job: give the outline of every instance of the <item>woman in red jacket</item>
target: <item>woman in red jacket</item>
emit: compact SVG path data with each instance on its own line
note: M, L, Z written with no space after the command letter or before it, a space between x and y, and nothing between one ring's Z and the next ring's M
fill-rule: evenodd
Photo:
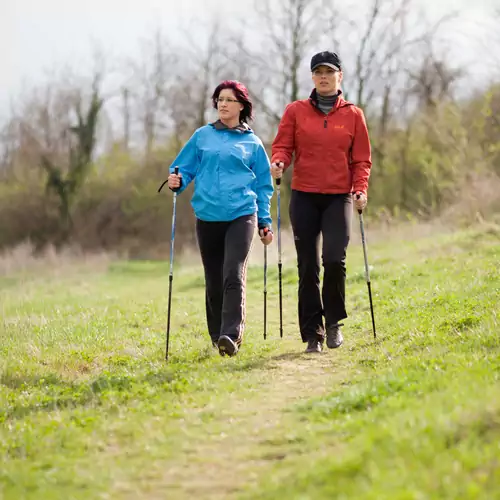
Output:
M346 251L349 242L353 199L356 209L364 209L367 202L367 192L371 166L371 149L367 127L362 110L344 99L340 87L343 75L341 62L337 54L326 51L313 56L311 62L312 80L315 88L308 99L294 102L287 106L280 123L277 135L272 146L271 172L274 178L280 178L284 170L290 166L294 154L291 201L289 208L297 255L299 276L298 305L299 324L302 340L308 343L306 352L321 352L325 337L328 348L338 348L343 342L340 321L347 318L345 305ZM324 270L323 285L320 291L320 271L318 247L320 233L323 239L322 258Z

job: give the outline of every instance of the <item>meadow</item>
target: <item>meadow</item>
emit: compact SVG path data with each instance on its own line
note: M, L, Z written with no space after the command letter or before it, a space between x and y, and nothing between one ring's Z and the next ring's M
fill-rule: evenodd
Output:
M304 354L297 327L297 275L292 247L286 246L284 258L284 338L279 337L278 287L275 245L270 250L268 284L268 340L263 340L263 273L260 244L257 240L248 273L247 324L243 347L236 358L221 358L210 343L205 324L203 275L198 263L179 256L174 271L170 360L164 361L169 262L128 261L100 256L16 267L4 265L0 285L0 498L5 499L277 499L500 499L500 273L500 226L486 223L454 231L393 231L390 236L367 233L378 338L373 340L361 245L355 240L349 249L347 294L349 318L345 323L343 347L317 355Z

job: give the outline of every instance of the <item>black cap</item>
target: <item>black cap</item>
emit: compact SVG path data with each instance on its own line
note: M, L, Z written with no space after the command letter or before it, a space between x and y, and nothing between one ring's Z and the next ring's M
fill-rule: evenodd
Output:
M311 60L311 71L313 71L318 67L322 65L327 66L338 71L341 71L341 63L340 59L336 53L331 52L327 51L323 51L314 55Z

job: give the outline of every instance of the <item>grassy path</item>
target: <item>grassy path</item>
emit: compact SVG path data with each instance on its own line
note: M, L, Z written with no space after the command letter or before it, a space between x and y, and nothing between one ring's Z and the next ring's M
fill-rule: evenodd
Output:
M221 359L208 344L204 317L203 282L198 269L186 268L176 272L171 359L167 366L163 361L168 263L115 263L100 271L82 265L62 274L13 275L0 280L0 499L246 498L353 499L500 498L500 342L498 337L500 302L500 233L495 226L404 242L382 241L369 247L380 343L373 345L361 249L352 246L348 264L348 296L350 316L345 329L346 342L343 348L320 355L305 355L297 334L295 265L285 266L285 339L278 339L277 282L274 268L269 276L270 340L262 341L262 270L258 265L249 269L248 324L244 347L236 359Z

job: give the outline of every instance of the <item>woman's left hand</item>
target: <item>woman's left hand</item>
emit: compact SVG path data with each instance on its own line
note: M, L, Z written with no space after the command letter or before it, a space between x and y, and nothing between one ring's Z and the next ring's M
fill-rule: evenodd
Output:
M259 230L259 234L261 241L264 245L269 245L273 240L273 232L267 228L264 228Z
M356 210L364 210L367 204L367 196L363 192L359 191L352 195L354 196L353 197Z

